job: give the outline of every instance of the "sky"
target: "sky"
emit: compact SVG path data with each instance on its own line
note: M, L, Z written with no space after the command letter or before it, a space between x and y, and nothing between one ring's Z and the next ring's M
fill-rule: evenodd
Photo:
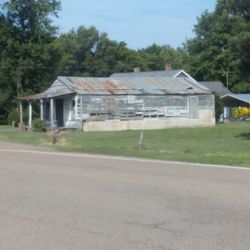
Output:
M61 33L67 32L73 28L76 29L82 25L86 27L95 26L101 32L106 32L111 40L122 41L126 42L129 48L136 49L144 48L155 43L161 45L169 44L173 47L181 46L187 39L194 37L193 28L197 22L197 18L206 10L213 11L216 4L216 0L61 0L61 10L59 13L59 17L56 21Z

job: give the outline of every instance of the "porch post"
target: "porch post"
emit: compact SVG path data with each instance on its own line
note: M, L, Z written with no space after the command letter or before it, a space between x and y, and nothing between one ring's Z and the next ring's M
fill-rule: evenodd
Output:
M40 103L40 119L43 120L44 120L44 108L43 101L41 98Z
M232 119L231 118L231 107L224 107L224 118L228 120Z
M20 114L19 112L20 118L20 122L22 125L23 121L23 107L21 99L19 102L19 110Z
M32 126L32 103L33 102L29 101L29 125L28 123L30 129Z
M78 95L76 95L75 98L75 118L77 122L78 110Z
M80 115L81 115L80 119L82 120L83 114L83 99L81 94L80 99Z
M54 100L52 97L50 100L50 114L51 128L55 127L54 126Z

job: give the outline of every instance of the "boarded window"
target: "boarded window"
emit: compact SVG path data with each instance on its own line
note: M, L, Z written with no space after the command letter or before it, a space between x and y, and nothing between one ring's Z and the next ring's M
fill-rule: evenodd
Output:
M162 118L160 119L175 117L180 117L194 119L199 118L200 105L207 109L213 104L213 97L208 95L200 96L173 95L161 95L163 96L155 95L135 96L116 95L112 96L82 96L81 107L79 109L84 114L89 114L89 119L94 120L108 120L112 119L119 120L135 120L146 118Z
M189 99L189 115L190 119L198 119L199 117L199 113L198 98L197 96L190 96Z
M199 96L199 103L200 109L206 109L208 110L213 109L214 105L214 99L212 95L203 95Z

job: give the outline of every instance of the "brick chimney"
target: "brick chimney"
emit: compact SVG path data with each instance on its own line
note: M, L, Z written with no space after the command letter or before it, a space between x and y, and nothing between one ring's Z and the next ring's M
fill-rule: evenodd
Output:
M171 64L166 64L165 67L165 71L169 71L173 70L173 68Z
M135 67L134 69L134 73L136 73L140 72L140 67Z

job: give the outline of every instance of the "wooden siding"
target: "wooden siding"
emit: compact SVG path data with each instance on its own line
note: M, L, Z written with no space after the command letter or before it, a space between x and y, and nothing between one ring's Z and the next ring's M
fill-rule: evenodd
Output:
M214 108L213 95L189 96L174 95L168 96L140 96L130 95L126 96L120 95L122 96L79 96L76 100L71 112L73 114L71 118L73 120L98 121L113 120L138 120L146 118L157 118L178 117L196 119L200 110L213 110ZM190 100L195 100L192 104L192 110L190 110ZM192 113L190 117L191 111L196 113Z

